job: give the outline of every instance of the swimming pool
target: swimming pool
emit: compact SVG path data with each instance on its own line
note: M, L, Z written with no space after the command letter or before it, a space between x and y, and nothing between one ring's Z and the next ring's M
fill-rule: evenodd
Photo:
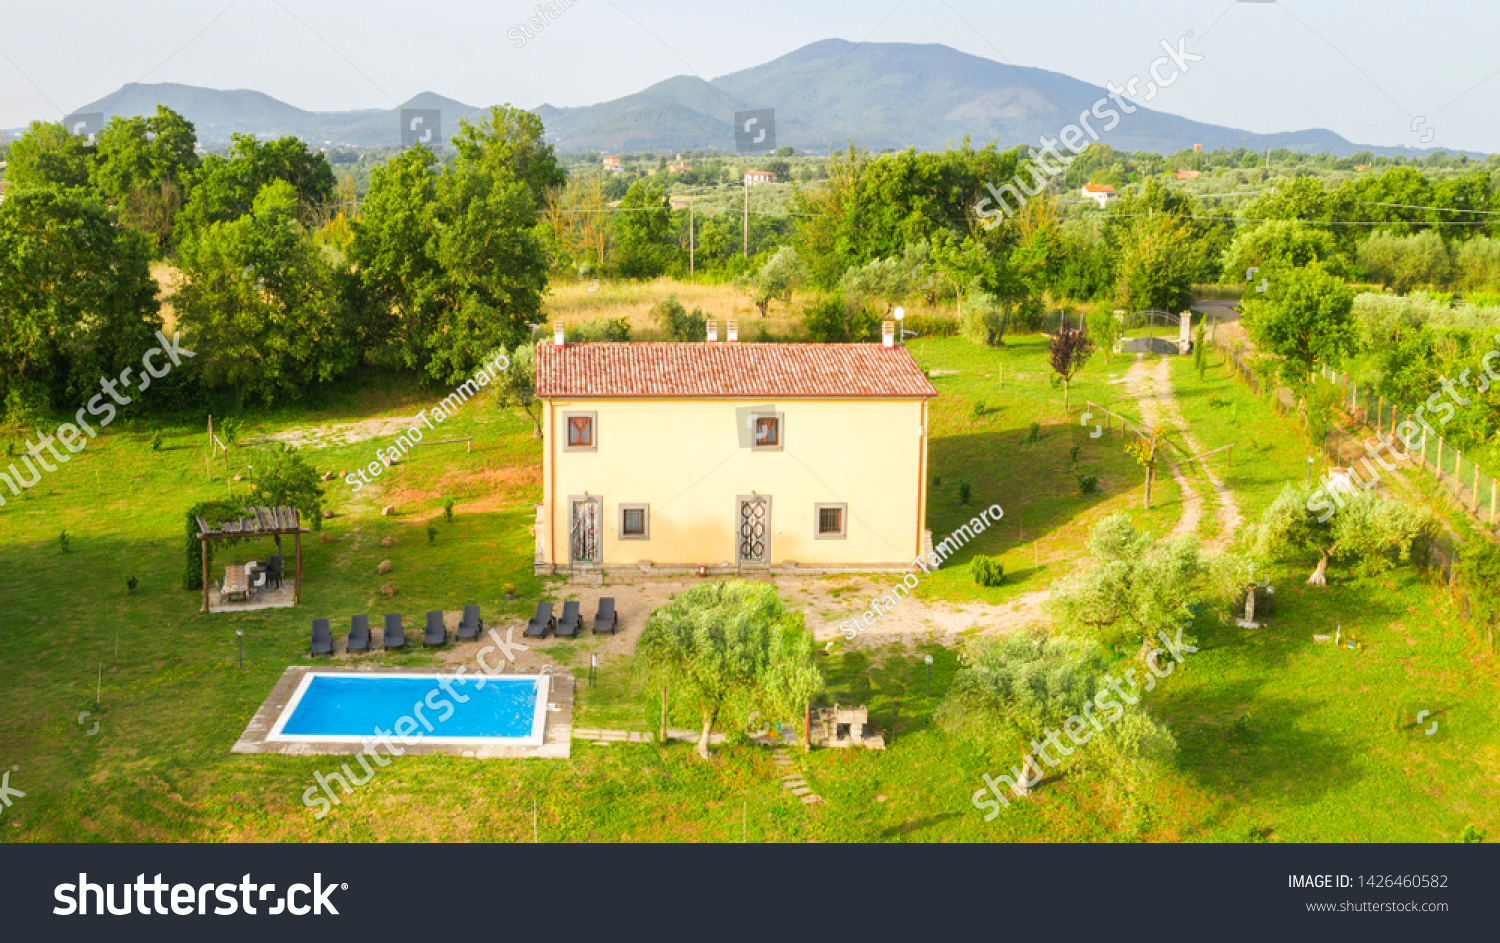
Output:
M547 711L549 675L487 677L472 676L460 679L450 675L377 672L354 674L309 671L301 680L266 739L272 741L357 741L383 732L405 744L542 745Z

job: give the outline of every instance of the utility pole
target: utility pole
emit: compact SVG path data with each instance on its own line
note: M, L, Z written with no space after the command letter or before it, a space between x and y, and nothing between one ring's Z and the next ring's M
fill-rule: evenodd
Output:
M747 173L744 182L744 247L743 252L744 256L748 261L748 233L749 181Z
M690 216L690 275L695 274L695 203L689 202Z

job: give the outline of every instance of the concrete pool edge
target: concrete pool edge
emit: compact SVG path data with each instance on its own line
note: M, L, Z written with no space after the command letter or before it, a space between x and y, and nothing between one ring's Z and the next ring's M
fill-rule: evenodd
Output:
M310 674L391 675L434 676L433 667L340 666L332 665L294 665L286 669L232 748L231 753L301 755L355 755L366 749L360 740L272 740L268 738L305 677ZM537 758L566 759L570 757L574 685L572 672L554 668L546 691L542 741L540 745L517 744L429 742L426 738L413 745L397 744L409 755L444 755L480 758ZM521 675L505 675L501 677L530 677Z

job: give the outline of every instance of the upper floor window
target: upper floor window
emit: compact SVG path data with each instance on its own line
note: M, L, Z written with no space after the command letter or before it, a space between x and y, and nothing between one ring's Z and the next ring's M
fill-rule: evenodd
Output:
M753 449L777 450L781 449L783 444L783 415L779 413L772 414L757 414L752 417L753 439Z
M597 414L593 412L570 413L564 413L565 443L565 450L574 451L593 451L597 449Z

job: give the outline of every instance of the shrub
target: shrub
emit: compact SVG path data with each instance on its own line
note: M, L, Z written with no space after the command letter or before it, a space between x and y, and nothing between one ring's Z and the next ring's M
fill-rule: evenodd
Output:
M804 307L802 318L803 327L812 341L827 343L846 343L868 339L879 326L879 318L864 309L849 305L841 293L835 292L820 300Z
M1469 824L1461 834L1459 841L1462 843L1483 843L1486 836L1486 832L1477 828L1474 824Z
M1080 495L1088 495L1097 493L1099 489L1098 486L1099 479L1097 475L1091 475L1087 476L1079 475L1077 479Z
M986 411L986 400L978 400L973 403L970 416L971 420L977 420L983 417Z
M512 597L516 594L517 588L515 584L511 583L505 583L502 588L504 593L507 597Z
M1031 445L1041 441L1042 437L1040 432L1041 426L1039 422L1033 421L1030 425L1027 437L1023 440L1023 444Z
M661 326L669 340L683 342L700 342L706 340L706 318L699 309L695 309L690 315L673 294L653 307L651 311L652 316Z
M150 440L150 447L152 451L162 451L164 440L163 434L159 430L154 432Z
M997 558L983 555L975 555L971 561L971 570L975 584L987 587L1000 586L1004 580L1004 572L1003 565Z
M70 541L65 529L60 534L58 539L60 551L65 553L70 551Z
M453 518L454 499L449 498L444 501L443 508L445 521L452 523Z
M935 315L916 315L908 314L902 324L903 329L911 332L918 337L950 337L957 336L960 331L959 319Z
M959 498L961 505L969 505L972 491L970 483L962 480L959 484Z
M581 323L566 331L566 338L571 343L610 342L622 343L630 341L631 327L629 318L621 317L608 320L592 320Z
M439 530L433 525L429 524L426 531L430 543L434 543Z
M978 290L971 290L963 302L960 323L960 334L970 341L988 346L1004 346L1003 338L1007 328L1007 312L993 296Z
M184 549L185 555L184 588L188 590L198 590L202 588L202 542L198 541L199 528L196 520L201 517L211 526L241 517L244 509L243 504L237 501L219 499L199 503L192 506L186 511ZM212 557L216 545L232 545L239 542L239 538L227 538L208 542L209 568L213 568Z
M138 578L133 574L128 577L126 583L128 592L133 593L138 585Z
M1081 450L1081 445L1074 445L1070 447L1070 463L1077 464Z

